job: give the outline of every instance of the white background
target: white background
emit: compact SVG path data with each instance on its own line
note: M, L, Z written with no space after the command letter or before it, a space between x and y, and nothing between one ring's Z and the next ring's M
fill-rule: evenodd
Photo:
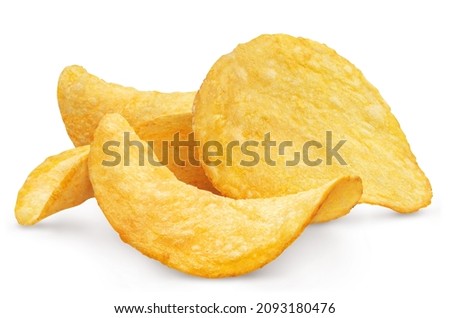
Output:
M448 183L448 124L450 56L449 11L444 5L445 1L397 1L364 3L360 1L260 1L256 2L232 1L168 1L152 4L148 1L52 1L2 1L0 5L0 114L1 144L0 255L0 317L114 317L113 305L142 305L171 302L182 304L217 302L221 304L239 304L254 305L256 301L317 302L335 302L336 312L333 317L427 316L442 317L449 314L449 250ZM391 106L405 132L422 168L430 178L434 192L433 204L414 215L400 215L382 207L359 205L346 217L330 223L312 226L276 260L262 269L246 276L228 279L208 280L181 274L145 257L121 241L108 224L94 200L54 216L33 227L23 228L16 223L13 212L17 192L30 171L46 157L72 147L58 112L56 96L57 79L64 66L78 64L107 80L138 88L166 91L188 91L198 89L209 68L219 56L260 34L279 32L311 38L327 44L354 63L379 90Z

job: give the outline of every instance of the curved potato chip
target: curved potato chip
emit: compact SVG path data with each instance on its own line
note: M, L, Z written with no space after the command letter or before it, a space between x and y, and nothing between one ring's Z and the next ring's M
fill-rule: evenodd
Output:
M147 132L149 123L160 117L192 113L192 106L195 92L179 93L163 93L155 91L142 91L112 83L108 83L89 73L81 66L73 65L65 68L60 75L57 92L60 111L68 133L75 146L80 146L90 144L96 127L103 116L108 113L119 113L127 119L139 135ZM187 128L178 126L174 128L192 130L190 121Z
M320 207L325 204L330 197L340 197L339 205L344 205L349 209L356 204L361 194L361 185L359 177L344 177L330 182L316 189L283 197L263 199L237 200L221 197L180 182L166 167L147 164L141 166L138 149L134 148L130 150L130 165L121 164L112 166L104 165L106 158L103 147L106 142L118 142L118 153L124 153L124 146L121 142L124 132L130 132L132 140L140 141L124 118L117 114L111 114L104 117L96 130L89 157L89 171L96 198L105 215L112 226L120 235L121 239L143 253L173 268L190 274L207 277L219 277L240 275L258 269L277 257L303 230L312 220Z
M16 220L23 225L32 225L49 216L61 210L78 205L93 196L93 192L88 173L87 165L87 161L89 150L89 146L85 146L66 151L60 154L48 158L35 169L31 172L18 194L15 210Z
M255 154L264 159L254 166L243 166L241 161L249 158L238 146L231 149L232 164L211 165L202 162L205 171L215 187L225 195L236 198L248 198L278 196L314 188L342 175L360 175L365 189L360 202L382 205L393 209L398 212L412 212L428 205L432 195L430 183L420 168L396 119L375 87L370 84L356 67L325 45L306 39L279 34L261 36L247 43L239 45L234 51L220 58L214 65L206 77L194 101L194 133L201 144L200 151L207 142L213 140L225 146L237 141L240 145L247 140L260 141L254 149ZM278 145L273 147L269 144L274 142Z
M58 84L58 100L60 111L68 133L75 146L88 145L92 140L94 131L103 115L109 113L119 113L125 117L142 139L154 141L154 150L157 157L163 162L163 141L172 141L175 134L180 133L180 140L188 140L188 136L192 131L192 106L195 92L183 93L163 93L152 91L145 92L111 83L108 83L89 73L82 67L73 65L65 68L61 73ZM192 165L188 159L189 155L187 147L179 147L179 158L184 161L184 165L177 164L174 159L175 150L169 142L167 157L167 166L180 180L212 192L217 192L209 181L200 165Z

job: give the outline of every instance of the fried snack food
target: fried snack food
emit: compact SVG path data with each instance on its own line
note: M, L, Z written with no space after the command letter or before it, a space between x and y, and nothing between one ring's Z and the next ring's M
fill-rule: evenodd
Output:
M432 191L428 179L418 165L404 134L389 107L375 87L370 84L356 67L327 46L307 39L278 34L260 36L247 43L237 46L234 51L221 57L210 70L195 98L193 129L202 149L206 142L214 140L225 146L237 141L241 144L247 140L262 141L269 132L272 141L279 145L284 142L293 142L290 148L263 147L261 142L255 149L260 158L270 155L272 160L261 160L258 164L251 166L241 165L242 160L247 160L246 154L238 147L232 148L232 160L231 164L212 165L202 162L205 171L212 183L222 194L235 198L260 198L290 194L316 187L343 175L360 175L365 189L360 202L384 206L403 213L412 212L428 205L431 201ZM302 157L300 161L294 164L297 150ZM304 151L305 144L311 146Z
M188 140L188 136L192 131L192 106L195 92L183 93L162 93L154 91L139 91L133 88L120 86L112 83L108 83L89 73L80 66L73 65L65 68L61 73L58 84L58 101L61 114L68 134L75 146L88 145L92 140L94 131L103 115L109 113L119 113L127 119L142 139L153 141L156 156L163 162L163 142L169 141L167 166L180 180L212 192L217 192L206 177L201 165L191 164L188 159L189 155L187 147L179 147L177 154L184 162L184 166L177 163L174 156L176 151L170 142L174 139L175 134L179 133L180 140Z
M93 191L88 174L87 161L89 150L89 146L84 146L69 150L57 155L49 157L45 161L32 171L19 191L16 203L15 214L18 223L22 225L32 225L53 214L61 210L78 205L93 196Z
M90 144L96 127L103 116L108 113L120 113L130 122L141 138L147 139L145 134L154 120L160 117L183 114L187 115L192 113L192 106L195 92L179 93L163 93L155 91L142 91L112 83L108 83L89 73L81 66L73 65L65 68L60 75L57 92L58 101L62 118L69 136L75 146L80 146ZM180 127L191 131L191 122L188 127Z
M320 207L325 204L330 197L339 198L339 202L331 199L330 204L345 205L348 210L358 202L361 194L361 183L359 177L341 177L313 190L277 198L238 200L222 197L181 182L165 167L139 163L139 149L133 147L130 151L130 164L109 166L103 164L107 159L102 146L109 141L119 142L118 152L123 153L124 149L122 141L123 132L129 132L132 140L142 142L124 118L118 114L109 114L102 119L95 133L88 161L90 177L97 201L111 225L119 234L122 240L146 255L182 272L205 277L220 277L241 275L260 268L277 257L303 230L314 218Z

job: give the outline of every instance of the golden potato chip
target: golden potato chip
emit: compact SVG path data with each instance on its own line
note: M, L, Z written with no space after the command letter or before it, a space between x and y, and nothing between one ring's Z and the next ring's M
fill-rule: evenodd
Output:
M88 161L90 177L97 201L111 225L120 235L121 239L143 253L173 268L190 274L207 277L219 277L240 275L258 269L277 257L302 231L312 220L321 206L327 203L329 197L340 198L339 202L331 200L336 204L348 210L356 204L361 194L361 183L359 177L343 177L332 181L316 189L297 194L277 198L238 200L222 197L186 184L180 181L165 166L154 166L145 161L141 163L141 153L137 146L129 149L130 164L108 165L109 158L104 151L105 144L112 143L117 145L116 152L125 156L126 152L123 141L124 132L130 132L131 139L142 144L147 152L147 145L139 139L125 119L117 114L109 114L104 117L96 130Z
M109 113L120 113L130 122L138 133L146 133L149 125L157 118L169 115L191 114L195 92L181 93L162 93L154 91L139 91L130 87L125 87L112 83L108 83L89 73L83 67L74 65L65 68L61 73L58 84L58 100L60 111L68 133L75 146L88 145L92 140L94 131L103 115ZM175 128L191 130L191 122L188 127L177 127Z
M370 84L356 67L325 45L306 39L279 34L275 35L263 35L247 43L239 45L234 51L220 58L214 65L206 77L194 101L194 131L200 143L204 170L216 188L225 195L236 198L253 198L278 196L314 188L342 175L360 175L365 189L360 202L382 205L400 212L412 212L428 205L432 195L430 183L420 168L396 119L375 87ZM205 146L212 140L226 149L227 157L218 164L210 164L204 160Z
M49 216L61 210L78 205L94 195L89 178L87 166L87 161L89 150L89 146L85 146L66 151L58 155L54 156L48 158L34 170L30 174L18 194L15 210L15 214L19 223L23 225L32 225Z
M58 100L61 114L68 133L75 146L87 145L92 141L93 133L103 115L109 113L119 113L127 119L142 139L154 141L154 150L157 157L163 161L163 142L172 140L178 132L181 140L187 140L189 135L192 131L192 105L195 93L172 93L168 94L152 91L142 92L129 87L125 87L112 83L108 83L89 73L83 68L79 66L69 66L64 69L60 76L58 84ZM176 151L169 142L167 157L167 166L180 180L211 192L217 192L207 178L200 164L194 166L188 159L189 155L187 147L181 147L177 153L184 164L182 165L173 160Z

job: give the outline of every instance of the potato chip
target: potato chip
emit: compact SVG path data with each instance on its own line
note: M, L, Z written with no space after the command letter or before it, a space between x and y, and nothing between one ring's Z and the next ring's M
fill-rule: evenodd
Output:
M142 92L129 87L125 87L112 83L108 83L89 73L83 68L79 66L69 66L64 69L60 76L58 84L58 100L61 114L68 133L75 146L87 145L92 141L93 133L103 115L109 113L119 113L127 119L142 139L154 141L154 150L157 157L163 161L163 141L172 141L176 133L180 133L180 140L187 140L188 136L192 131L192 105L195 93L172 93L168 94L152 91ZM179 148L179 157L184 163L183 165L177 164L174 160L175 149L169 144L167 156L168 168L182 181L212 192L217 192L207 178L201 166L192 164L188 159L189 155L186 147Z
M235 198L254 198L278 196L314 188L342 175L360 175L365 189L360 202L382 205L400 212L412 212L430 204L432 193L430 183L418 165L404 134L389 107L378 92L351 63L326 46L310 40L281 34L277 35L263 35L247 43L239 45L234 51L220 58L214 65L206 77L194 101L194 131L201 144L202 160L204 145L211 140L226 147L250 141L259 143L252 150L251 157L238 146L232 148L224 163L212 166L203 160L204 170L214 185L222 194ZM243 165L257 156L261 159L257 164Z
M178 180L167 167L150 165L146 160L142 166L138 147L130 149L130 164L104 165L109 158L104 151L104 144L112 141L120 144L117 148L118 153L125 153L122 140L125 132L130 132L131 139L142 143L148 151L146 144L139 139L125 119L117 114L109 114L104 117L96 130L88 161L90 176L96 198L105 215L112 226L119 234L122 240L145 254L173 268L190 274L207 277L219 277L240 275L258 269L274 259L294 240L298 237L315 216L318 210L331 197L340 198L329 203L345 206L348 210L356 204L361 194L361 183L359 177L343 177L332 181L316 189L297 194L277 198L238 200L222 197L186 184Z
M32 225L49 216L61 210L78 205L93 196L93 192L88 174L87 161L89 150L89 146L85 146L66 151L58 155L54 156L48 158L34 170L30 174L18 194L15 210L15 214L19 223L23 225Z
M92 140L94 131L103 115L109 113L120 113L130 122L139 134L147 131L149 125L155 119L169 115L191 114L195 92L181 93L162 93L154 91L139 91L130 87L125 87L112 83L108 83L89 73L83 67L74 65L65 68L60 76L58 84L58 100L60 111L68 133L75 146L88 145ZM191 130L191 122L187 128L177 126L177 128Z

